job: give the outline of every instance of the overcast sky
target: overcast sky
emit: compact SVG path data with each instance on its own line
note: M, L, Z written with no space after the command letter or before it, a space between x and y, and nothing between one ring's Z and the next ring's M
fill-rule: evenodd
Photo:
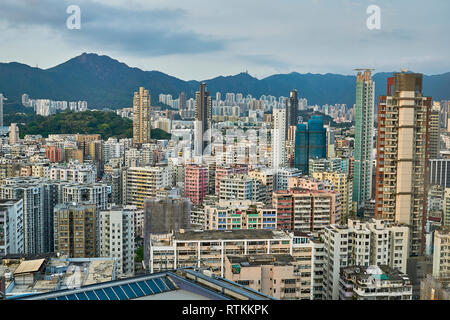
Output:
M301 73L332 73L353 74L353 68L370 67L379 71L399 71L402 67L427 74L450 72L450 1L444 0L218 0L0 0L0 62L15 61L43 68L52 67L87 51L109 56L127 64L145 70L158 70L185 80L204 80L220 75L229 75L248 70L251 75L261 78L276 73L287 73L295 71ZM74 4L81 8L81 30L70 30L66 27L67 7ZM369 30L365 22L369 16L366 12L368 5L378 5L381 10L381 30Z

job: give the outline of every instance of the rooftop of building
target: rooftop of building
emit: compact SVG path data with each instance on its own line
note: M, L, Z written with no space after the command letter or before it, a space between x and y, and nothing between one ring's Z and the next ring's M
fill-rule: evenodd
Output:
M246 240L273 239L290 239L289 235L285 232L280 230L263 230L258 229L254 230L217 230L195 231L187 231L183 233L175 233L174 237L176 241L209 240L227 240L242 239Z
M406 281L409 282L409 277L398 270L390 267L387 265L372 265L367 267L363 266L352 266L346 267L341 269L341 275L344 275L346 277L354 277L358 280L372 278L373 280L377 280L393 282L402 282Z
M245 210L251 207L261 209L259 208L270 209L273 207L270 205L266 205L265 203L261 202L254 202L251 200L226 200L220 199L217 203L205 204L209 206L220 209L240 209Z
M0 207L3 206L5 207L13 205L19 201L21 200L19 199L0 199Z
M15 300L133 300L228 300L237 299L260 300L273 300L274 298L228 280L192 269L188 268L133 277L94 284L84 285L75 289L71 289L55 290L50 292L33 294L28 294L8 298ZM43 286L51 286L51 283L42 283Z
M77 285L81 286L101 283L115 280L116 276L116 260L112 258L56 258L47 257L33 260L4 259L0 269L0 276L5 275L6 281L6 295L10 297L27 294L41 293L56 290L65 289L73 285ZM24 274L33 274L33 277L25 280L17 281L14 278Z
M263 254L259 255L226 255L231 264L235 265L237 264L243 267L248 267L265 265L284 266L292 264L295 260L291 255L281 254Z
M446 226L443 226L439 227L436 231L441 235L450 236L450 227Z

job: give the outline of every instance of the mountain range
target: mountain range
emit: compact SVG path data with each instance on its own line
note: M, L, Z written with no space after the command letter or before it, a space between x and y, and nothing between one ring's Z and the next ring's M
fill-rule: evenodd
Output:
M116 108L131 107L132 103L133 93L140 86L147 88L152 96L152 102L157 102L159 93L172 94L175 100L181 91L186 92L188 98L195 97L200 81L185 81L158 71L144 71L140 69L130 67L125 64L107 56L103 56L92 53L84 53L50 69L42 69L15 62L7 63L0 63L0 90L11 102L20 102L22 94L26 93L33 99L45 99L74 101L87 100L89 108ZM316 104L320 105L342 103L353 106L355 98L355 76L335 74L302 74L293 72L288 74L277 74L261 79L256 78L247 73L242 73L231 76L221 76L204 81L213 98L218 90L223 94L227 92L241 93L245 95L250 94L258 99L262 94L287 97L292 89L297 89L300 97L307 98L310 105ZM436 75L424 75L423 88L424 95L433 97L434 100L450 100L450 72ZM387 79L392 73L381 72L373 75L373 79L376 83L376 96L385 94Z

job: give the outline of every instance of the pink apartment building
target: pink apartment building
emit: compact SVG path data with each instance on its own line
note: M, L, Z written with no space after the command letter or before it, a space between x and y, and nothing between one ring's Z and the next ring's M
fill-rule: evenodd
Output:
M186 165L185 174L185 196L190 199L193 205L199 205L202 203L205 196L208 192L208 181L209 183L208 167L206 166L190 164L191 165Z

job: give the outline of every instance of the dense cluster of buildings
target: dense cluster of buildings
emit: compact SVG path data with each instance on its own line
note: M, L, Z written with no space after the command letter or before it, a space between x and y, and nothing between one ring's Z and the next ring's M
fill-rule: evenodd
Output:
M77 101L72 102L64 101L55 101L48 99L30 99L29 94L22 94L22 105L29 108L33 108L34 112L38 115L45 116L49 116L61 111L69 110L73 112L80 112L87 111L88 108L87 101Z
M133 94L133 107L120 110L120 115L133 119L133 138L102 140L99 135L65 134L19 137L18 127L12 124L8 134L0 139L0 256L54 254L68 262L101 259L114 261L113 277L125 278L141 273L162 274L171 270L189 270L226 279L256 292L279 299L389 300L448 299L450 276L450 154L449 102L436 102L422 93L422 74L401 72L388 79L386 94L375 101L375 85L370 70L359 70L356 79L356 100L353 109L343 105L309 106L295 89L286 97L261 96L258 100L249 95L216 92L214 99L203 82L193 98L182 92L177 99L165 94L159 95L159 102L172 109L154 108L148 88L141 87ZM172 134L171 140L153 139L151 133L156 127ZM0 276L17 285L21 272L0 272ZM24 103L40 110L51 104L29 99L24 94ZM28 278L30 289L43 278ZM56 264L40 264L35 273ZM354 126L335 124L354 121Z

